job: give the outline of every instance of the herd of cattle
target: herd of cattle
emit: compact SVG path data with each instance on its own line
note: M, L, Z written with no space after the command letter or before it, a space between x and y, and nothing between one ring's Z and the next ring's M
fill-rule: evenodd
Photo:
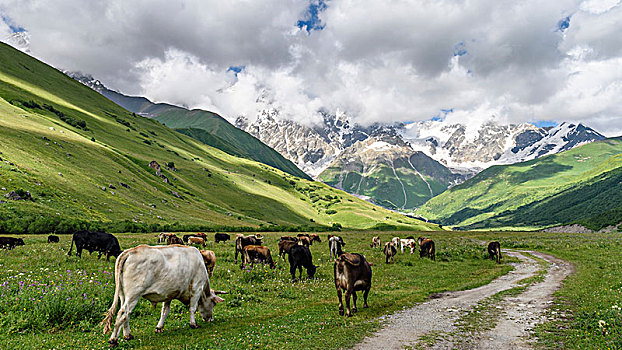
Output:
M103 322L105 333L112 330L109 343L116 347L121 328L125 339L133 339L129 327L129 315L142 296L154 305L162 301L161 317L156 328L156 333L162 332L164 322L170 310L170 302L175 299L190 306L190 328L197 328L195 314L197 310L205 321L212 321L213 306L224 300L217 295L226 293L210 289L210 282L216 263L216 255L212 250L197 250L192 245L205 247L207 236L203 233L188 234L180 238L172 233L158 234L156 243L167 243L166 247L142 245L122 251L116 237L110 233L87 231L73 233L69 256L76 244L76 256L81 257L81 251L98 252L98 259L104 254L108 260L110 256L116 257L115 268L115 291L113 303ZM362 254L344 252L345 241L337 235L327 235L330 256L334 261L334 281L339 301L339 314L349 316L357 312L357 291L362 291L364 302L363 307L367 308L367 297L371 287L372 277L371 265ZM294 236L282 236L278 244L279 257L284 260L288 256L292 280L296 282L296 271L302 279L302 268L306 269L308 278L313 278L317 269L315 265L309 247L315 242L323 242L318 234L304 234ZM239 233L235 236L234 253L236 265L240 254L242 270L257 263L263 263L275 268L269 247L263 245L263 237L258 234L245 236ZM432 239L410 236L403 239L396 237L384 244L385 263L392 262L398 251L404 252L405 247L412 254L419 248L420 258L427 257L435 262L435 245ZM9 250L25 244L21 238L0 237L0 247ZM499 242L489 242L488 247L489 258L500 264L501 250ZM215 243L231 240L230 234L215 233ZM371 248L382 248L380 237L375 236L370 243ZM59 243L59 236L49 235L47 243ZM120 308L113 328L112 321L120 301ZM345 292L345 310L341 294ZM349 305L352 296L353 308Z

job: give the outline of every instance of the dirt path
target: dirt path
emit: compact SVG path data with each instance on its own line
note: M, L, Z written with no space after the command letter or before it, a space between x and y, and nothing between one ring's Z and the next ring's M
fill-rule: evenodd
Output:
M513 264L515 269L509 273L496 279L488 284L471 290L442 293L427 301L412 308L403 310L386 317L386 326L356 346L355 349L402 349L406 347L444 349L464 348L475 349L528 349L529 345L527 339L528 331L536 324L545 320L544 312L552 300L552 293L560 287L561 281L573 271L572 266L568 263L552 256L530 251L519 252L515 251L505 251L505 255L517 257L521 262ZM491 330L480 332L466 329L460 325L464 320L464 315L472 311L474 306L499 292L521 286L518 281L534 276L541 268L538 262L524 253L528 253L549 262L544 280L528 287L520 294L503 299L493 305L489 305L497 319L497 325Z

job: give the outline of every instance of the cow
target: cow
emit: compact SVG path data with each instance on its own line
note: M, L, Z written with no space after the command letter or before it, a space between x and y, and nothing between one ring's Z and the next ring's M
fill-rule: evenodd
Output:
M168 236L173 235L172 233L161 233L155 237L157 237L157 244L164 243L167 241Z
M422 237L419 237L418 240L417 239L420 249L420 258L427 257L429 257L431 260L435 261L435 246L434 242L430 239Z
M205 246L205 240L204 238L196 237L190 237L188 241L188 244L191 245L202 245L204 248Z
M212 277L216 262L216 257L214 252L210 250L200 250L201 255L202 255L205 266L208 272L208 274L210 278Z
M238 259L238 253L242 254L243 250L244 247L248 245L254 245L259 246L263 245L263 238L257 235L253 235L247 236L239 235L241 236L237 236L236 240L235 249L235 262L237 265Z
M148 299L154 306L163 301L160 319L156 327L156 333L162 333L165 320L170 311L170 304L173 299L179 300L190 308L190 328L198 328L195 318L197 308L204 321L213 321L213 306L225 300L217 296L220 292L216 292L211 289L208 275L200 252L195 247L177 246L154 246L140 245L122 252L115 264L115 291L112 305L102 323L104 327L104 334L113 329L109 342L111 346L117 346L122 326L125 340L133 339L129 326L129 316L141 297ZM112 329L112 322L119 300L121 305Z
M59 243L59 237L55 235L49 235L47 239L47 242L50 243Z
M339 315L344 316L344 309L342 301L342 290L345 291L346 307L346 316L351 318L352 312L357 313L357 308L356 304L357 298L356 291L363 291L364 303L363 307L367 309L367 298L371 285L372 273L371 268L364 256L360 254L344 253L335 260L334 269L334 278L339 300ZM350 308L350 296L353 296L353 309Z
M397 249L399 249L401 240L399 237L393 237L391 241L392 241Z
M202 238L207 241L207 235L205 233L199 232L197 233L196 233L193 235L201 238Z
M320 236L317 234L310 234L309 236L311 244L314 241L318 241L316 242L320 243L322 242Z
M308 247L312 244L312 242L310 238L305 236L302 236L298 238L298 244L301 245Z
M101 257L102 253L105 253L107 262L110 256L118 257L122 251L116 237L109 233L94 231L79 231L74 233L72 239L70 249L67 255L71 256L71 252L75 241L76 248L76 256L81 257L82 250L85 249L91 253L95 251L99 252L98 259Z
M501 254L500 242L495 241L488 243L488 247L487 249L491 260L495 261L499 264L502 257Z
M410 254L414 254L414 251L415 253L417 246L418 248L418 243L413 239L409 239L409 242L407 246L408 247L410 248Z
M381 242L379 236L374 236L370 244L370 248L374 248L379 247L381 246Z
M11 250L17 246L24 246L25 244L22 238L4 237L0 237L0 248L4 248L8 250Z
M289 253L292 247L297 245L297 241L292 241L286 240L284 241L280 241L278 245L279 249L279 255L284 261L285 259L285 255Z
M297 233L297 238L300 239L301 237L305 237L310 238L310 235L307 233L299 233L298 235Z
M310 251L308 247L299 245L294 245L290 250L288 257L289 262L290 266L290 272L292 276L292 279L295 283L296 279L296 271L298 268L301 280L302 278L302 267L306 268L307 272L308 278L313 278L316 272L317 266L313 265L312 260L312 256Z
M400 247L401 253L404 253L404 248L410 248L411 250L411 254L413 254L417 243L416 242L414 239L406 238L408 239L400 239Z
M394 257L397 253L397 249L392 241L388 242L386 242L383 251L385 255L385 263L388 264L389 262L389 258L393 263L394 261Z
M193 237L200 237L194 234L187 234L182 236L182 240L184 244L187 244L189 239Z
M230 238L231 238L229 234L221 233L216 233L215 236L215 243L224 242L230 240Z
M265 246L255 245L248 245L243 248L242 253L242 261L241 268L244 269L246 265L250 263L252 268L255 262L267 263L273 269L276 267L271 255L269 248Z
M342 250L342 246L346 246L342 238L338 236L331 236L329 239L329 243L330 255L331 259L339 257L343 252Z
M297 242L298 240L298 238L290 236L281 236L280 240L283 241L290 241Z
M167 236L167 245L173 245L177 244L180 245L184 245L184 244L183 240L174 234Z

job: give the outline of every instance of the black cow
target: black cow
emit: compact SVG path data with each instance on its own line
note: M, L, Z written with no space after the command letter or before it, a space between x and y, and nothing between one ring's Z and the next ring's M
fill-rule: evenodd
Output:
M81 257L82 250L85 249L91 253L95 251L99 252L98 260L101 256L103 252L106 256L106 260L109 260L110 255L116 257L122 253L120 246L116 237L109 233L93 231L79 231L73 234L71 245L68 254L70 257L74 242L76 246L76 256Z
M55 235L49 235L48 238L47 242L50 243L58 243L59 241L59 237Z
M215 243L228 241L231 238L229 234L221 233L216 233L215 236Z
M496 241L495 241L488 243L488 247L487 249L491 260L495 261L500 264L501 256L502 258L501 253L500 243Z
M24 246L25 244L23 240L24 239L19 238L7 237L0 237L0 248L4 248L8 250L12 250L14 247L19 246Z
M237 237L235 247L235 262L237 265L238 257L238 253L242 253L243 252L243 248L248 245L253 245L262 246L263 244L263 238L257 235L251 235L249 236L241 236Z
M312 260L312 256L310 251L308 247L301 245L293 245L290 250L288 256L290 267L290 272L292 276L292 280L296 282L296 269L299 269L300 279L302 279L302 267L306 268L308 277L313 278L316 271L317 267L313 265Z

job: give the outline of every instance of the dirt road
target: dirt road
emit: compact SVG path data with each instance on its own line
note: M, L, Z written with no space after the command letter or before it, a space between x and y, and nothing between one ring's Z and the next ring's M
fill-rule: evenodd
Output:
M545 320L544 312L553 299L552 293L560 287L562 280L574 270L569 263L549 255L531 251L505 251L505 255L517 257L521 262L513 264L514 270L486 285L471 290L442 293L426 302L386 317L386 326L356 346L355 349L402 349L406 347L441 349L529 349L528 331L536 324ZM485 302L500 292L521 286L520 281L535 275L543 267L525 252L544 260L548 263L543 281L531 285L516 295L503 297L493 303ZM493 329L481 329L465 326L467 316L475 312L495 318L497 323Z

